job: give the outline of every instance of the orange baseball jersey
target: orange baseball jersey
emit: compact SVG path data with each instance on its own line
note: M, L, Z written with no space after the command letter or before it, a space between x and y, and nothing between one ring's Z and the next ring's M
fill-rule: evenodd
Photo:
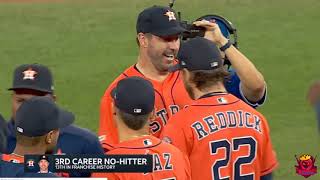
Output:
M118 136L118 132L115 123L113 119L112 104L113 100L110 94L112 90L117 84L117 82L124 78L134 76L138 76L144 78L148 80L153 84L155 91L155 108L157 117L154 121L150 122L150 133L155 136L159 137L161 131L164 126L167 122L170 117L184 107L192 102L185 89L181 78L180 77L180 72L170 73L168 77L162 82L158 82L147 78L133 65L126 70L109 86L101 100L100 111L100 122L99 131L100 141L104 144L104 143L111 144L115 144L119 142ZM130 93L130 88L127 92ZM102 145L106 148L108 148L104 145Z
M121 154L153 154L153 173L97 173L93 174L93 177L106 177L111 180L120 180L118 179L134 180L188 180L191 178L190 169L190 165L187 157L178 149L172 145L165 142L163 142L159 139L150 135L151 136L145 136L132 140L125 141L113 146L111 150L107 152L108 155Z
M256 180L260 180L260 176L266 175L272 172L278 165L269 134L269 129L267 121L264 116L248 105L231 94L225 93L210 93L193 102L189 107L179 112L172 117L164 128L160 136L164 140L171 143L188 155L190 161L192 180L226 179L235 180L241 179Z
M19 156L14 154L2 154L2 160L7 162L20 163L24 163L24 158L23 156Z

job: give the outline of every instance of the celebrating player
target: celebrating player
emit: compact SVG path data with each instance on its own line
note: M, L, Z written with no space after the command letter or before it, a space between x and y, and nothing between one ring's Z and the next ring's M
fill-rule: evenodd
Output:
M180 71L182 75L185 87L190 97L195 100L188 108L183 109L170 118L168 123L164 128L161 134L162 139L171 143L180 149L189 157L191 168L192 179L196 180L217 179L250 179L260 180L260 177L271 177L271 173L277 167L277 161L272 148L271 140L269 136L269 128L266 119L261 114L251 107L226 91L223 81L229 74L223 67L223 61L219 51L215 44L206 39L198 37L190 40L182 45L178 55L179 63L170 69L170 71Z
M105 173L95 174L96 177L107 177L113 180L122 179L130 180L145 179L180 179L186 180L190 179L190 166L187 158L182 152L172 145L164 142L157 138L149 135L149 129L148 122L154 118L154 111L155 93L152 85L150 82L139 77L128 77L118 82L117 85L112 92L112 97L114 98L113 115L118 128L120 143L114 146L108 147L109 151L106 154L153 154L154 161L153 172L148 174L140 173Z
M74 115L71 113L61 109L48 97L34 97L21 104L20 108L17 110L15 118L15 128L17 142L13 153L9 154L2 154L2 160L7 162L11 162L1 168L2 172L1 177L33 176L32 173L24 173L24 155L37 154L52 154L54 151L58 140L60 129L65 127L71 124L74 120Z
M9 131L8 140L7 153L11 153L15 147L16 143L16 135L14 127L15 123L15 115L17 110L23 102L33 97L38 96L46 96L51 98L55 100L56 96L54 93L53 79L51 71L47 67L43 65L37 64L26 64L20 66L15 69L13 82L13 86L8 90L12 90L12 119L9 121L8 126ZM96 135L86 129L80 128L74 125L70 125L61 129L58 141L56 153L61 154L63 153L68 154L102 154L104 153L99 141ZM90 176L90 173L85 173L74 172L67 174L63 174L63 176Z
M156 118L150 124L150 131L154 136L158 137L165 124L171 116L192 102L183 85L180 72L169 72L168 69L176 63L175 58L180 46L179 35L186 30L181 27L174 11L168 7L154 6L144 10L139 14L136 26L137 34L137 41L139 48L138 62L127 69L109 86L101 100L100 111L100 127L99 131L100 139L104 145L104 149L109 146L106 144L115 144L119 142L119 137L112 113L112 98L109 94L118 81L126 77L135 76L141 77L149 81L153 84L156 96L155 105L155 110ZM227 91L241 98L253 106L256 106L264 102L266 93L265 84L263 77L255 67L244 55L231 45L214 22L204 21L199 21L194 24L207 28L205 37L219 44L232 64L235 70L238 74L233 73L232 81L227 81Z
M8 131L6 125L6 123L4 119L0 113L0 153L1 153L5 152L6 148L6 138Z

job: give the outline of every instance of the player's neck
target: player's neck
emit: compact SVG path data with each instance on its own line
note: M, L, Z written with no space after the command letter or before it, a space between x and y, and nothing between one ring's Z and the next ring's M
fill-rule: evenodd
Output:
M152 80L159 81L157 82L162 82L168 77L169 73L170 72L159 72L154 66L148 58L143 56L140 54L138 58L137 65L136 63L136 68L146 77Z
M193 90L195 98L196 99L198 99L203 96L209 93L216 93L227 92L223 84L224 83L217 83L219 84L210 87L206 89L201 91L197 89L195 89Z
M17 155L23 156L27 154L45 154L46 151L45 148L37 146L31 146L33 147L28 146L24 146L19 144L17 144L15 149L13 153Z
M123 125L118 127L119 137L120 142L128 141L129 140L136 139L140 138L144 136L148 136L149 134L149 130L147 128L143 128L139 130L133 130L127 127L123 127L125 126Z

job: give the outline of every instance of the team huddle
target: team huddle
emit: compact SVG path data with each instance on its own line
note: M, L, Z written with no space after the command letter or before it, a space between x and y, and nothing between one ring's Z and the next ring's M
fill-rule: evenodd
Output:
M187 31L178 20L173 9L161 6L153 6L143 10L138 17L136 25L139 53L136 64L129 67L110 84L101 100L100 111L99 138L88 130L72 125L75 115L57 106L54 91L53 77L48 67L38 64L28 64L17 67L14 73L12 90L12 118L6 123L0 118L0 140L1 160L0 177L106 177L110 179L127 179L206 180L235 179L270 180L278 164L271 140L268 122L264 116L255 109L265 102L267 93L266 84L262 75L248 58L239 51L230 40L230 35L219 19L205 18L195 21L193 25L205 28L204 37L196 37L181 42L181 34ZM153 171L149 173L88 173L78 172L54 174L50 173L24 173L24 154L105 154L109 155L120 154L153 154ZM227 59L232 67L224 66Z

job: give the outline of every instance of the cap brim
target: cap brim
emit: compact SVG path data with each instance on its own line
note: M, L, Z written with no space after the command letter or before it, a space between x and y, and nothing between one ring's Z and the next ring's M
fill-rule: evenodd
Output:
M29 86L25 85L23 86L16 86L8 89L9 91L23 89L28 89L37 91L49 93L53 93L54 92L46 89L38 88L37 88L33 86Z
M70 125L74 122L75 117L73 113L60 109L59 111L58 124L59 127L57 128L63 128Z
M169 67L168 71L170 72L174 72L182 69L182 68L180 64L176 64L176 65Z
M174 27L162 30L163 31L152 32L152 34L159 36L166 36L177 35L187 31L186 29L180 26L175 26L177 27Z

